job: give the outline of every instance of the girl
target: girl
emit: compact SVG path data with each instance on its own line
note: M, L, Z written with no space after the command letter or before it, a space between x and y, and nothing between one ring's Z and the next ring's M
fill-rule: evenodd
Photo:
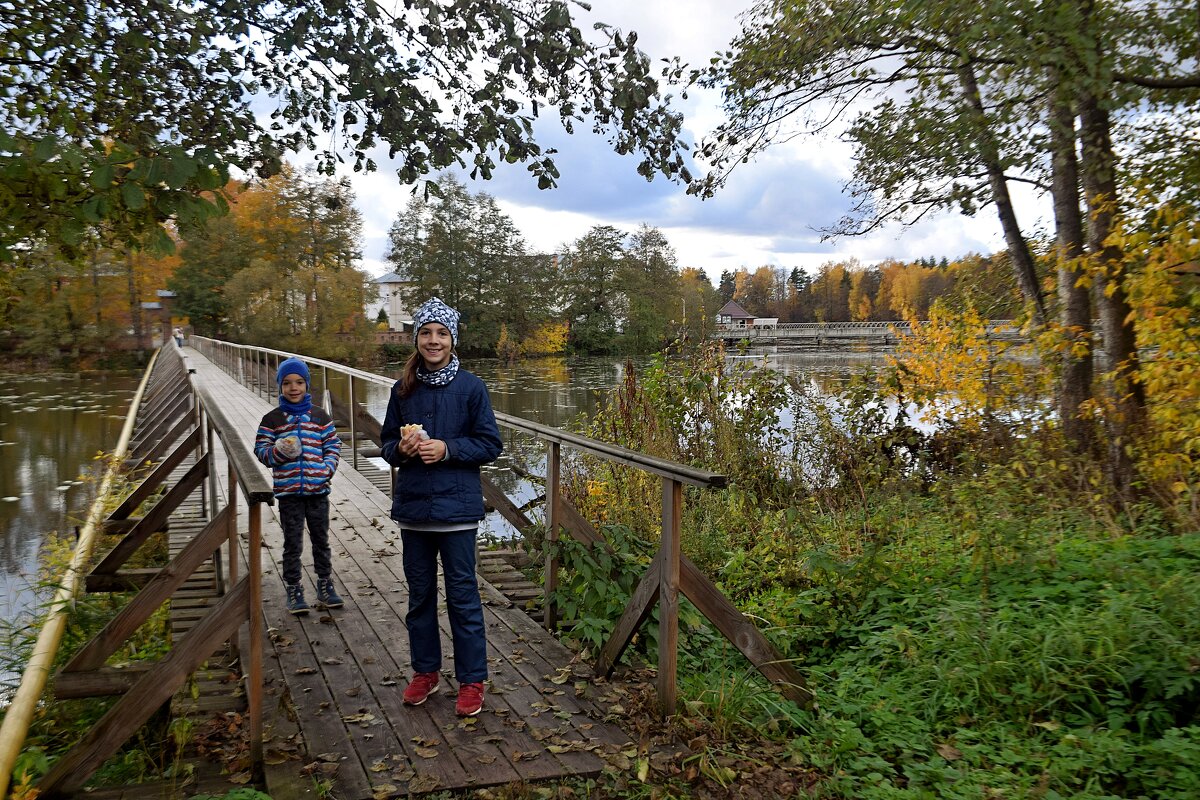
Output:
M407 620L413 676L402 697L406 704L419 705L439 689L441 650L437 614L437 559L441 558L453 644L456 679L459 687L456 709L458 716L473 716L481 712L487 671L485 630L475 567L475 540L478 523L484 516L479 466L494 461L503 449L486 387L478 377L460 368L454 348L458 335L459 313L434 296L414 312L415 352L408 358L401 379L394 384L382 430L382 458L397 468L391 516L401 527L404 569L409 589Z

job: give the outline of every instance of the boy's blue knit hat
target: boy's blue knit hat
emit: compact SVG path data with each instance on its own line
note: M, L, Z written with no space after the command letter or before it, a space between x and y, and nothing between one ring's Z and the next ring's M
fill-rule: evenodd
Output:
M299 375L304 379L306 386L310 384L310 372L308 367L301 359L294 357L290 357L279 364L277 371L277 385L281 386L284 378L288 375L295 374Z
M453 343L457 345L458 333L458 323L460 316L459 312L450 307L437 297L432 297L414 311L413 324L414 342L416 339L417 333L423 325L432 322L440 323L448 329L452 337Z

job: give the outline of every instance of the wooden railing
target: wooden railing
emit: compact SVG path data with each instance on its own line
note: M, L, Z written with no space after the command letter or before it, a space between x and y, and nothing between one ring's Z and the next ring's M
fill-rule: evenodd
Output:
M716 628L791 700L806 704L813 698L798 671L779 655L754 624L725 597L710 579L680 552L683 490L685 484L706 489L721 488L727 481L723 475L672 462L503 413L495 413L499 426L537 439L546 445L545 525L548 542L544 572L543 622L553 630L558 622L554 599L558 586L557 540L562 531L591 546L608 547L607 542L564 496L561 486L561 461L563 448L659 476L662 481L661 537L658 551L594 666L599 674L609 675L636 632L659 603L658 692L664 714L673 713L676 706L676 678L679 598L681 591ZM350 428L351 462L358 468L360 435L379 447L380 421L369 414L357 399L364 393L355 389L355 381L391 388L396 380L325 360L301 356L314 376L312 394L321 396L321 405ZM279 362L297 354L192 336L189 344L237 380L273 401L279 391L273 380ZM535 525L493 482L483 477L484 500L524 534ZM330 374L344 375L347 396L343 399L330 389ZM314 390L319 373L321 389Z
M274 502L270 484L217 405L191 385L183 357L173 342L159 351L158 362L141 406L138 434L124 463L127 468L147 472L132 492L105 520L95 519L93 528L120 535L119 541L85 577L88 591L139 590L129 603L68 661L54 681L57 697L121 696L70 751L55 761L37 786L41 797L75 793L90 775L151 717L223 643L234 640L243 624L248 625L246 652L239 653L246 679L251 755L257 765L262 761L261 505ZM228 558L227 574L219 579L224 593L219 602L158 661L133 670L106 668L106 660L210 557L219 568L223 544ZM123 569L129 558L153 534L163 530L172 513L198 488L207 511L208 523L164 568L145 570ZM247 576L238 579L237 497L239 488L248 503ZM214 433L222 442L228 463L228 502L219 509L212 448ZM196 461L139 519L131 515L164 486L169 475L191 457Z
M17 690L7 708L0 731L0 798L6 795L14 766L24 744L31 723L48 679L64 633L71 604L79 591L84 568L91 556L91 552L102 526L102 516L107 496L118 476L120 460L125 457L139 410L157 360L157 352L149 363L133 399L111 461L105 472L80 533L72 559L59 583Z

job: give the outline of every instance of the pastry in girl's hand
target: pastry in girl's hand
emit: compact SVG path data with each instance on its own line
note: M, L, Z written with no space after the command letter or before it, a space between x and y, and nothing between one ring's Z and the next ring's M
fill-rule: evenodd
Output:
M401 431L402 437L406 438L410 433L417 432L422 440L430 438L428 434L424 429L422 423L412 423L401 426Z

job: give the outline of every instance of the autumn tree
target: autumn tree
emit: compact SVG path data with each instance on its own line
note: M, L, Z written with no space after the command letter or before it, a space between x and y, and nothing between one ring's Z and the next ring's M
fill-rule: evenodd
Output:
M214 219L184 239L180 266L169 285L176 291L179 309L188 315L199 332L226 333L243 341L333 357L356 358L372 328L363 311L374 290L358 267L361 220L347 183L286 168L276 176L234 196L231 215Z
M715 315L724 302L719 293L713 286L708 276L703 270L692 267L685 267L680 271L679 280L683 328L690 339L701 341L710 335L715 326Z
M587 42L564 0L411 0L399 5L365 0L218 1L97 3L84 0L30 0L6 6L0 21L0 98L0 255L7 256L14 245L44 231L54 242L75 247L86 228L103 223L131 241L171 246L162 224L174 218L183 230L225 209L221 192L232 171L263 178L277 173L287 153L315 149L319 171L329 175L345 159L357 170L374 170L376 153L384 150L395 161L398 181L408 184L448 166L465 166L478 177L489 178L497 160L524 163L541 188L554 186L558 173L552 155L535 141L532 123L543 109L554 108L568 132L581 123L606 134L619 153L641 153L641 174L687 175L675 136L681 120L658 103L658 85L634 35L601 26L599 45Z
M1106 389L1110 474L1121 495L1128 497L1133 478L1128 453L1143 414L1134 321L1125 293L1128 266L1110 242L1120 214L1130 210L1130 184L1122 182L1117 151L1132 165L1154 165L1153 177L1186 195L1189 170L1171 175L1156 151L1135 148L1163 138L1129 133L1161 124L1164 112L1179 119L1182 130L1195 118L1194 94L1200 83L1195 61L1200 35L1191 6L1109 2L988 2L983 7L907 2L866 7L851 0L828 3L765 0L748 15L731 51L692 76L724 89L729 120L700 148L713 167L691 190L707 194L722 184L730 169L776 141L795 137L797 120L823 130L840 120L857 151L852 189L862 203L838 228L844 233L862 232L890 220L908 224L947 207L971 213L986 203L994 206L1008 245L1008 259L1036 324L1047 320L1032 252L1013 210L1009 186L1017 180L1053 196L1056 215L1060 323L1068 338L1059 393L1061 413L1075 420L1087 390L1090 332L1080 284L1091 279L1105 351L1111 360ZM1086 225L1077 224L1081 202L1087 207Z

